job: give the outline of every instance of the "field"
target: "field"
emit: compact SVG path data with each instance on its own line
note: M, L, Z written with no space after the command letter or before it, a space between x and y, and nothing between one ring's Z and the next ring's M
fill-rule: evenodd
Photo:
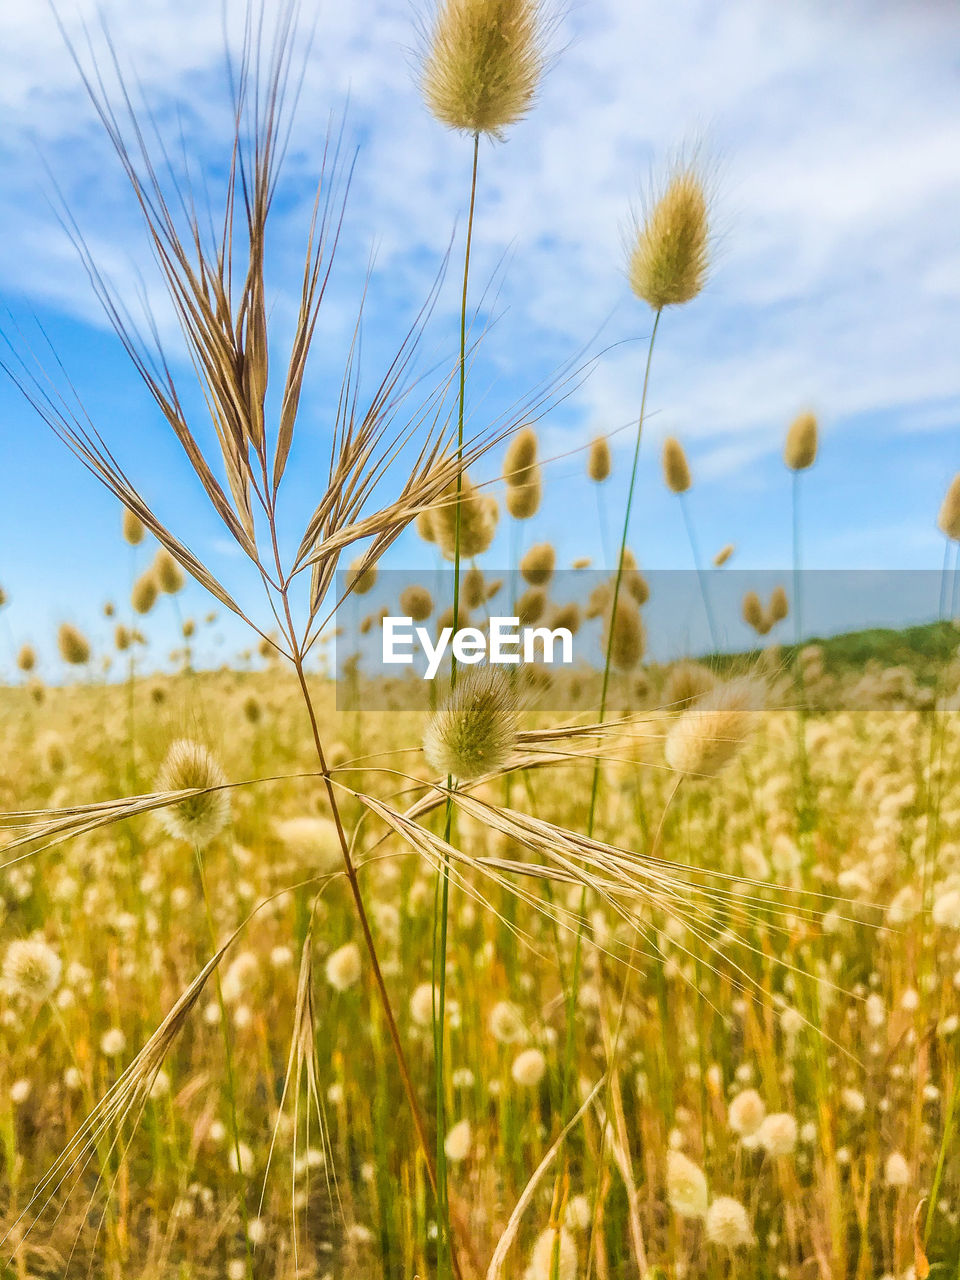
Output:
M567 234L538 224L551 195L498 163L565 51L566 14L545 0L441 0L418 24L385 5L391 50L404 37L422 126L445 137L443 175L408 156L391 84L365 64L381 26L355 17L361 89L378 104L356 132L333 110L323 138L315 72L331 54L296 0L225 4L217 83L186 32L214 12L135 15L150 71L141 79L108 23L58 22L82 99L45 171L87 154L92 128L114 164L142 240L125 276L110 225L87 234L58 187L53 203L102 327L30 313L0 321L1 364L19 413L51 430L73 459L9 432L30 483L8 486L26 525L0 595L0 848L0 1280L842 1280L960 1280L960 625L960 488L927 441L952 418L945 373L922 399L915 357L947 328L911 310L903 343L870 325L957 274L912 222L925 284L900 290L896 309L859 296L852 327L817 292L874 272L860 167L834 157L830 191L809 202L823 254L801 244L785 207L807 175L773 174L776 198L742 182L755 218L730 271L745 274L701 330L678 322L711 286L719 248L737 240L706 145L658 138L642 200L627 207L640 174L598 179L592 164L645 154L619 138L577 143L562 124L543 156L566 165L592 238L611 188L623 195L622 261L591 239L598 298L632 310L612 333L553 329ZM377 176L432 226L441 186L451 224L400 251L410 216L375 231L350 190L372 119L388 129ZM545 330L499 329L501 279L514 253L477 252L511 201L535 224L530 313ZM390 616L450 643L431 679L375 669ZM793 331L804 305L816 318L815 346L775 353L764 391L754 357L726 364L736 344ZM845 551L928 567L896 578L804 573L813 520L820 562L840 569ZM844 329L856 327L880 369L873 402L856 400ZM531 629L521 663L482 660L496 617ZM574 71L562 117L618 100L598 65L594 90ZM909 180L871 193L898 263L905 240L891 196ZM116 536L83 518L89 482L106 490ZM99 153L76 191L112 216ZM893 616L894 628L856 631L841 610L867 600L862 621ZM749 545L700 554L720 522ZM183 65L171 95L150 79L169 55ZM799 374L829 397L825 438ZM687 382L691 359L718 383L707 397ZM754 98L731 117L767 137ZM788 79L774 37L770 103ZM832 68L836 42L820 33L809 54ZM909 164L936 146L914 122ZM827 132L860 95L845 82ZM140 404L112 372L129 357ZM570 643L570 666L551 664L547 643ZM823 449L829 484L808 490ZM790 244L781 280L768 250ZM708 513L694 473L723 504ZM878 496L879 458L897 492ZM587 45L593 8L574 14ZM826 347L835 377L813 375ZM823 619L824 583L840 612ZM845 257L854 240L871 271ZM61 274L45 246L44 279Z
M949 1141L957 1088L960 741L953 716L931 713L922 681L934 673L944 693L956 688L956 667L931 665L925 632L911 668L850 667L848 637L805 653L808 693L828 679L832 710L762 712L736 760L718 778L676 786L662 747L690 670L655 672L643 703L602 737L597 839L634 850L657 840L672 872L658 893L638 899L636 932L600 891L588 894L573 1031L573 1072L585 1112L526 1204L503 1275L549 1276L549 1253L530 1251L551 1222L563 1222L560 1275L581 1274L593 1215L592 1267L598 1276L905 1276L924 1237L940 1274L952 1275L958 1244L958 1158ZM75 1268L116 1276L425 1275L434 1267L436 1215L374 991L300 697L287 671L184 673L127 683L5 689L2 700L4 808L43 811L151 790L171 741L186 735L213 745L229 782L264 779L229 791L229 821L199 856L150 813L90 832L8 867L4 888L6 936L44 939L56 962L47 993L8 976L3 1008L2 1123L8 1228L98 1100L112 1087L220 942L242 928L207 984L130 1113L62 1174L11 1275L60 1275L72 1250ZM483 1275L519 1197L560 1132L569 993L577 950L580 886L514 876L515 895L477 862L456 876L450 893L444 1086L451 1216L464 1276ZM436 871L385 827L367 819L355 848L376 945L424 1113L434 1109L431 959ZM351 829L361 814L348 789L364 787L403 809L431 775L418 748L423 716L334 712L332 684L317 679L315 692ZM476 791L519 812L574 826L589 803L593 742ZM529 848L460 812L453 841L473 859L533 860ZM298 1018L305 1019L324 1131L304 1089L283 1088ZM308 940L312 982L309 1016L298 996L298 972ZM772 662L780 706L790 701L782 654ZM876 696L861 710L865 682Z

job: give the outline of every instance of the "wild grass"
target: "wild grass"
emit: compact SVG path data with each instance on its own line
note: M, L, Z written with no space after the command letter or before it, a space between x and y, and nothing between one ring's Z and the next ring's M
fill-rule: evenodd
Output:
M114 634L128 671L122 686L92 674L104 657L75 623L60 626L57 648L71 683L41 682L35 655L18 663L26 684L0 691L4 953L0 1004L4 1265L10 1275L189 1277L427 1276L651 1277L924 1275L927 1255L951 1273L960 1243L957 1157L950 1140L958 1095L956 937L960 924L958 736L948 711L960 674L938 648L933 687L899 670L828 670L821 647L796 644L791 663L770 649L727 678L723 661L665 670L644 661L646 584L629 545L659 329L708 284L710 204L694 167L673 172L634 230L629 284L652 312L619 546L590 610L603 624L596 673L570 717L546 716L518 695L550 674L514 681L451 668L451 691L435 690L433 716L362 711L358 666L349 681L357 705L341 713L318 658L330 628L372 588L381 556L418 528L453 565L453 625L466 601L482 616L494 587L481 572L500 508L491 482L466 477L500 470L510 519L533 520L549 473L534 425L580 374L563 373L498 419L470 431L468 294L481 135L499 138L533 106L548 14L532 2L443 4L423 77L436 116L473 139L456 353L430 383L419 360L446 264L390 363L371 382L359 359L360 318L344 339L344 377L332 403L329 455L313 508L288 546L281 511L321 308L347 210L350 163L333 134L304 238L296 324L282 353L270 319L269 234L299 77L296 4L247 11L246 37L228 75L233 118L217 212L177 168L127 88L116 52L73 51L78 71L128 182L185 348L165 351L153 319L137 327L67 212L64 219L111 325L260 592L258 609L240 601L184 542L175 518L154 510L54 359L54 373L13 333L4 365L36 411L119 504L124 539L153 557L133 572L131 607L141 621ZM201 671L205 634L178 601L203 591L252 630L264 668ZM174 601L178 675L148 674L140 655L163 595ZM543 540L519 558L528 615L550 612L555 549ZM782 589L744 604L759 636L784 620L790 602ZM608 446L592 442L587 474L599 486L615 466ZM691 473L674 440L666 480L683 499ZM688 525L708 615L707 578ZM793 471L814 463L809 440Z

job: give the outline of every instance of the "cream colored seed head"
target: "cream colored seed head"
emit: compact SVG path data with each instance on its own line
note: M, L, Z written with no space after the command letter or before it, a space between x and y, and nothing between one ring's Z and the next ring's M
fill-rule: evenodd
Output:
M428 590L416 583L402 590L400 597L400 606L404 615L410 617L415 622L423 622L430 616L433 610L433 600Z
M520 562L520 572L525 581L533 586L546 586L550 581L553 575L556 559L554 547L549 543L539 543L530 548L522 558Z
M433 512L429 508L420 512L415 519L415 525L416 531L422 540L432 544L435 540L435 536L433 526Z
M666 437L663 446L662 460L665 481L668 488L675 494L681 494L690 489L692 481L689 467L685 453L679 441L672 437Z
M698 295L704 287L708 266L708 202L702 179L691 167L675 174L638 229L629 262L629 281L634 293L656 311L668 306L686 303Z
M71 665L85 665L90 659L91 651L89 642L77 628L68 623L62 623L58 630L58 649L63 660Z
M199 848L211 842L227 823L230 809L228 793L223 788L227 779L220 765L203 745L188 739L179 739L172 744L157 777L156 791L167 792L196 789L199 793L185 798L158 810L158 817L168 833Z
M436 15L421 74L421 87L429 110L444 125L470 134L486 133L499 138L506 128L520 120L531 108L543 66L542 25L539 0L442 0Z
M597 437L591 444L588 456L587 469L588 477L596 483L602 483L610 476L612 468L612 461L609 443L605 437Z
M665 683L663 693L663 705L669 710L681 710L710 691L716 685L716 678L710 669L697 662L689 661L681 661L672 668Z
M532 426L524 426L512 438L504 456L503 476L508 485L523 485L536 477L538 473L538 442L536 432Z
M471 668L462 674L455 688L430 720L424 739L423 748L427 763L441 775L449 775L461 781L467 781L499 768L508 758L516 740L517 708L511 685L497 667L481 666Z
M716 686L681 714L667 734L665 749L666 762L679 774L695 777L714 777L733 759L753 727L764 700L764 688L758 680L741 678Z
M186 579L181 566L166 548L160 547L157 552L153 564L153 570L158 590L163 593L173 595L183 589Z
M152 569L146 571L137 578L133 586L131 594L131 604L137 614L146 615L153 607L158 597L158 585L156 576Z
M937 524L940 530L951 540L960 541L960 473L958 473L951 483L943 500L938 516Z
M145 527L137 515L128 508L124 508L122 527L124 540L132 546L138 545L143 541L146 531Z
M734 553L736 544L730 543L724 546L721 550L717 552L713 559L713 563L715 567L720 567L727 563Z
M797 471L809 468L816 461L818 442L818 426L816 416L809 411L799 415L789 427L784 448L784 461L790 469Z

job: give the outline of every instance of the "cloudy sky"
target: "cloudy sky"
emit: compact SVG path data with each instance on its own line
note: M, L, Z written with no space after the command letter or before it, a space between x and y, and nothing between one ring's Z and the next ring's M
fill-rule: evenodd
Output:
M632 207L680 154L701 156L714 189L715 258L708 290L690 306L665 315L657 342L633 546L649 568L688 567L681 514L659 479L659 441L669 431L686 443L696 481L689 506L705 552L735 541L738 568L779 569L790 563L789 487L780 456L785 427L799 410L813 407L822 422L821 459L804 483L806 563L812 567L938 569L943 551L933 518L960 456L960 10L946 0L799 0L788 6L765 0L581 0L563 10L536 110L501 143L481 146L473 299L486 332L473 376L471 418L478 426L571 363L589 361L588 375L540 426L548 466L543 514L528 538L552 537L562 558L602 554L601 529L615 527L622 504L651 316L626 288L622 250ZM231 585L245 575L105 323L56 209L63 200L114 287L135 312L145 295L175 359L176 338L128 191L46 5L0 6L0 286L5 336L52 368L55 352L117 458L169 523ZM279 337L287 332L302 238L328 128L345 119L346 148L358 155L337 271L325 309L289 487L290 533L321 483L334 394L366 274L373 264L364 322L364 374L372 387L415 316L453 239L454 261L462 252L471 147L430 118L416 88L417 31L430 12L425 0L303 1L304 26L315 24L272 244L272 314ZM0 387L0 456L5 484L0 511L0 580L11 600L0 645L42 639L65 617L93 631L104 598L126 599L132 568L115 505L6 384ZM215 191L231 139L220 0L61 0L61 18L84 58L106 64L101 15L126 73L165 137ZM425 346L437 369L449 368L456 344L457 270L450 271ZM576 450L598 432L615 432L615 472L598 511ZM421 553L405 542L390 557L399 566ZM205 607L194 587L186 609ZM508 560L505 535L492 559Z

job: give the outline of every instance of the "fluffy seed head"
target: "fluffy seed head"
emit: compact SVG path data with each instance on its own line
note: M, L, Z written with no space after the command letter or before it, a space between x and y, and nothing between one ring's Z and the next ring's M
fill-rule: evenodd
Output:
M556 557L554 547L549 543L539 543L530 548L520 561L520 570L523 577L528 583L534 586L546 586L552 578L555 566Z
M36 665L36 653L32 646L28 644L24 644L19 651L17 658L17 666L20 671L27 673L32 671Z
M603 643L605 653L609 651L611 664L619 671L629 671L638 665L642 658L645 650L645 632L638 607L630 594L621 593L618 600L611 635L609 620L605 629Z
M538 1238L532 1251L530 1261L524 1276L524 1280L551 1280L555 1276L557 1280L575 1280L578 1264L577 1248L573 1238L565 1228L556 1229L549 1226Z
M706 1216L706 1233L708 1241L728 1249L733 1249L753 1245L756 1241L747 1211L741 1202L730 1196L719 1196L712 1201Z
M503 475L507 485L523 485L534 478L538 470L538 439L533 427L525 426L514 434L505 453L503 469Z
M122 524L123 539L131 546L139 545L143 541L146 531L145 527L137 515L128 508L124 508Z
M546 1060L543 1053L538 1048L530 1048L520 1052L514 1060L511 1069L511 1074L515 1083L522 1087L532 1088L538 1085L543 1079L546 1069Z
M132 635L129 629L122 624L117 624L114 634L114 641L116 649L121 652L125 651L130 648L133 641Z
M507 760L515 742L517 722L517 706L510 684L497 667L479 666L464 672L453 690L430 720L424 739L423 747L427 762L439 773L465 782L497 768Z
M199 794L187 797L157 811L161 822L170 835L202 848L218 835L229 819L229 797L224 790L204 790L211 788L222 788L226 782L225 774L219 764L203 745L188 739L179 739L172 744L157 777L156 790L165 792L197 789Z
M581 621L581 614L580 607L574 601L564 605L556 607L551 615L550 624L551 629L563 628L569 630L572 636L578 633Z
M680 1151L670 1149L668 1153L667 1168L667 1197L670 1205L681 1217L702 1218L707 1214L708 1200L706 1178L703 1170Z
M404 615L412 618L414 622L421 622L429 618L433 610L433 600L428 590L422 586L415 584L404 589L400 595L400 606Z
M704 286L708 267L708 202L702 179L693 168L685 168L675 174L638 229L629 260L629 282L634 293L656 311L668 306L686 303L698 295Z
M538 468L533 478L519 485L511 485L507 487L505 497L505 505L511 517L518 520L529 519L536 515L540 507L542 496L542 484Z
M443 125L469 133L487 133L499 138L506 128L520 120L531 108L543 66L542 25L538 0L442 0L436 15L421 74L421 87L429 110Z
M691 486L692 481L689 467L685 453L679 441L673 437L667 437L663 443L662 461L664 476L667 487L675 494L685 493Z
M57 639L59 652L64 661L71 665L84 665L90 660L91 652L89 643L80 631L69 623L64 623L59 627Z
M62 963L58 954L39 935L28 938L15 940L8 945L3 962L3 979L6 989L12 994L20 998L41 1004L52 995L60 983Z
M495 498L477 491L464 471L462 478L460 497L460 559L473 559L488 550L496 531L499 512ZM434 538L444 558L452 562L456 556L457 486L454 480L442 493L439 505L431 512Z
M547 602L547 598L543 589L538 587L530 587L519 598L516 603L516 613L522 626L534 626L543 616Z
M607 479L611 473L612 467L611 453L608 441L605 437L597 437L591 444L588 456L587 468L588 478L597 483L601 483Z
M743 597L741 607L741 614L744 621L759 634L764 634L766 628L766 618L764 609L758 594L754 591L747 591Z
M795 471L806 469L813 465L817 455L818 439L818 422L813 412L804 412L797 417L790 426L787 433L784 450L784 460L788 468Z
M182 568L166 548L160 547L157 552L153 564L153 572L155 576L158 590L163 593L173 595L178 593L185 585L186 579Z
M761 1125L757 1135L759 1144L772 1156L784 1156L792 1153L796 1145L798 1132L796 1119L790 1113L774 1113L767 1116Z
M645 604L649 598L649 585L638 569L636 559L630 547L624 547L621 559L621 587L627 590L637 605L641 606Z
M720 567L727 563L735 551L735 544L729 543L724 546L721 550L717 552L713 559L713 563L715 567Z
M728 1111L728 1121L730 1129L741 1137L751 1137L757 1133L765 1117L765 1105L759 1093L754 1089L746 1089L736 1095L731 1102Z
M146 615L153 607L158 597L159 589L156 574L150 569L140 575L134 583L131 593L131 604L137 614Z
M743 677L716 686L680 715L667 734L665 745L665 758L671 768L682 775L698 777L713 777L731 761L754 726L757 714L763 706L763 687L758 680Z
M472 1140L471 1128L468 1120L464 1119L456 1123L447 1133L444 1143L444 1151L448 1160L455 1162L464 1161L469 1154Z
M778 585L773 591L769 601L767 615L774 625L789 616L789 604L786 592L782 585Z
M337 991L341 992L356 984L360 979L362 968L360 951L355 943L349 943L334 951L327 959L325 970L327 981Z
M435 535L433 527L433 512L429 508L420 512L415 519L415 528L417 533L421 539L429 543L435 542Z
M955 541L960 541L960 473L958 473L950 484L939 511L937 523L940 530L949 538Z
M884 1172L886 1184L891 1187L899 1188L909 1186L911 1181L910 1167L904 1156L898 1151L892 1151L887 1158Z
M681 661L672 668L664 686L662 702L665 708L672 710L682 710L710 691L716 685L716 678L708 668L699 663L691 661Z
M461 585L461 592L463 601L468 609L478 609L487 599L486 584L481 570L475 567L468 570L464 576Z
M347 590L354 595L361 596L367 594L375 585L377 577L377 570L376 565L363 566L364 557L359 555L350 565L348 573L348 581Z

